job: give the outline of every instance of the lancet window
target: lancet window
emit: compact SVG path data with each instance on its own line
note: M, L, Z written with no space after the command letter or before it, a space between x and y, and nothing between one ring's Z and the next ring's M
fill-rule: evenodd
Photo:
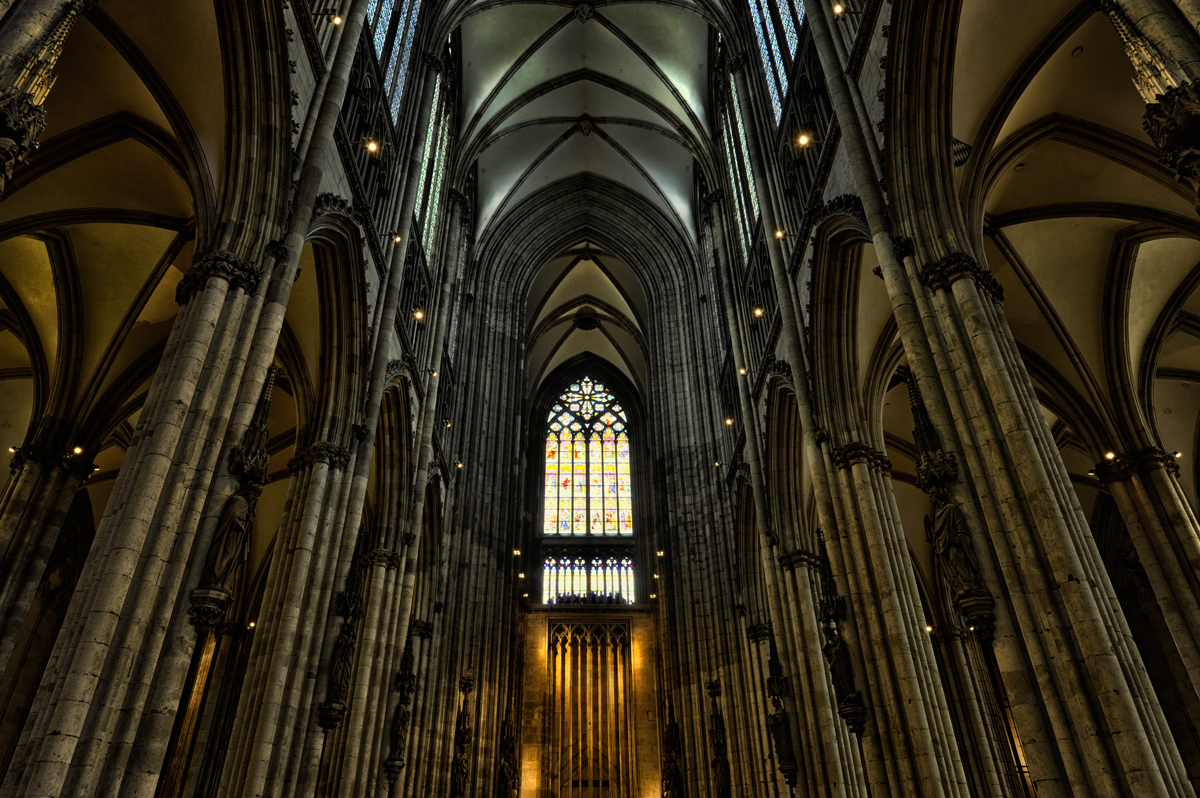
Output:
M798 31L804 19L805 12L803 0L748 0L752 22L776 123L780 121L782 113L782 103L788 92L788 74L798 46Z
M451 121L445 95L439 82L435 88L431 116L425 135L424 155L420 177L421 195L419 199L418 216L425 252L429 252L436 228L442 194L443 180L448 150L451 143L450 133Z
M367 24L371 34L375 52L384 75L384 91L388 98L393 122L398 119L422 0L369 0L367 11Z
M753 236L759 217L759 210L755 180L750 164L745 129L741 114L738 94L734 78L729 75L730 105L722 115L722 137L730 186L732 211L736 219L743 260L748 260Z

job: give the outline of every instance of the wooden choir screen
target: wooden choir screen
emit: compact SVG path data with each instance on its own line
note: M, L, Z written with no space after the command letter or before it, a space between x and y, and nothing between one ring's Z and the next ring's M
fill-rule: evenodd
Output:
M636 765L632 709L634 688L628 624L622 622L598 623L552 623L550 628L548 698L545 770L551 793L559 798L633 798L636 778Z

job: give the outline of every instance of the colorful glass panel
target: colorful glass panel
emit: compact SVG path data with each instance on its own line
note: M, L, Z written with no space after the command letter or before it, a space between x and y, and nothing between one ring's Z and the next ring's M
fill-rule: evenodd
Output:
M602 385L587 378L570 386L547 416L546 460L543 532L548 535L631 535L633 531L629 436L624 409Z

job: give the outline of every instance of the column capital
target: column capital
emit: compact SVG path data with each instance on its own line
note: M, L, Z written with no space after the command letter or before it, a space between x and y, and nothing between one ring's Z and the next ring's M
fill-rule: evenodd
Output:
M249 262L225 250L217 250L208 253L195 260L178 284L176 290L176 302L181 306L186 304L194 294L204 289L210 279L214 277L226 280L231 290L241 288L247 293L251 293L258 287L261 277L259 269Z

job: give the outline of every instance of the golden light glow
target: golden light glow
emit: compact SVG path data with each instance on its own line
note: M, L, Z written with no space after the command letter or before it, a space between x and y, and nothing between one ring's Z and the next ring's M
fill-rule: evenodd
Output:
M423 320L425 315L422 309L416 309L413 313L414 318L419 321Z
M368 140L366 144L366 148L369 152L373 153L377 151L379 147L378 143L373 140Z
M840 15L846 10L842 4L838 3L839 4L834 4L833 9L833 13L836 15Z
M252 629L256 627L256 622L251 620L248 624L248 628Z
M514 549L513 552L514 556L520 556L522 550L518 549Z
M335 14L332 19L332 23L336 26L341 25L343 20L341 16Z
M520 579L524 579L525 578L525 574L523 572L518 574L518 578Z
M929 625L926 626L926 630L927 632L931 632L933 631L933 627Z
M725 421L725 425L728 426L733 426L734 422L732 418L726 418Z
M393 239L394 243L398 244L402 242L402 238L401 236L397 234L398 235L394 235Z
M752 310L755 317L762 317L764 312L761 307L756 307Z
M801 133L797 140L799 147L807 147L811 142L810 136L806 133Z
M1174 451L1176 452L1173 452L1173 456L1177 459L1183 457L1182 452L1178 451Z
M79 446L75 446L73 450L74 454L78 455L83 453L83 448Z
M1109 460L1113 460L1116 456L1115 453L1110 451L1105 454L1105 458Z
M649 594L649 598L651 599L655 599L657 598L657 594L651 593L653 594Z
M458 462L456 465L456 466L458 469L462 469L463 468L463 464L462 462Z
M739 374L744 376L747 372L745 368L743 367L742 367L740 368L739 369Z
M714 464L715 467L720 467L720 463L719 461L715 461Z
M781 240L785 235L786 234L782 231L776 231L775 233L775 237L777 240Z
M431 376L435 378L437 378L439 375L437 371L433 371Z

